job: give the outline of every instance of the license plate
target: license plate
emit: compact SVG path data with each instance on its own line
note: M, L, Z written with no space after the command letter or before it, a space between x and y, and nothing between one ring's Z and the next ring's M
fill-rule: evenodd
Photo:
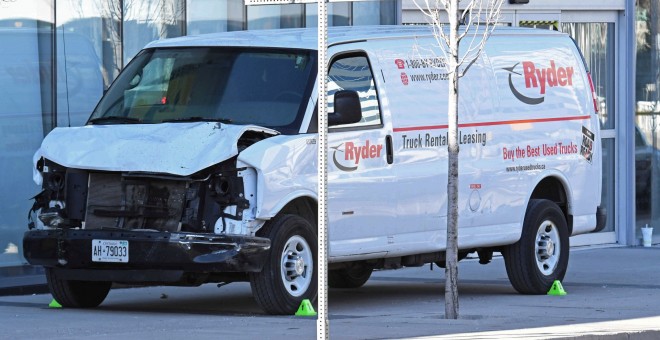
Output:
M98 240L94 239L92 242L92 262L105 262L128 263L129 259L129 242L125 240Z

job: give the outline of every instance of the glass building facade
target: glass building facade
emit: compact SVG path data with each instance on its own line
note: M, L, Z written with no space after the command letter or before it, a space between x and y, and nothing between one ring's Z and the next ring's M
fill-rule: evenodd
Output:
M0 5L0 157L0 268L25 265L21 247L23 234L27 227L27 215L32 203L31 198L41 190L32 181L32 158L43 137L55 127L83 125L99 99L121 70L144 45L153 40L188 35L228 31L279 28L312 27L317 25L316 4L245 6L242 0L2 0ZM399 24L400 0L387 0L352 3L333 3L329 6L330 26L386 24Z

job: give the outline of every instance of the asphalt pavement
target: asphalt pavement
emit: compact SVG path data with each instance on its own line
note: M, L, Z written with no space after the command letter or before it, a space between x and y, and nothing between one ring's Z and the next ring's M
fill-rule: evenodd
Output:
M502 257L495 257L490 265L480 265L475 258L459 262L459 320L444 320L444 270L428 266L376 272L365 286L359 289L343 290L330 289L329 298L330 334L332 339L385 339L402 338L437 339L660 339L660 247L594 247L572 248L568 272L562 286L568 294L564 296L529 296L517 294L508 282ZM212 284L195 287L160 287L113 289L101 307L86 310L48 307L51 297L47 294L0 297L0 339L184 339L314 339L316 335L316 321L315 317L271 316L263 314L253 299L248 283L234 283L220 288Z

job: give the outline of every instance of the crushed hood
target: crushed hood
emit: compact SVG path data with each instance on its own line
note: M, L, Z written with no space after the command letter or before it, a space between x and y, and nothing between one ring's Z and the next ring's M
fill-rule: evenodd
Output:
M257 131L277 135L277 131L253 125L231 125L213 122L196 122L188 123L96 125L68 128L56 128L47 135L34 157L35 162L43 157L66 167L90 170L152 172L186 176L232 157L238 154L237 141L245 131ZM41 175L35 170L35 182L41 183Z

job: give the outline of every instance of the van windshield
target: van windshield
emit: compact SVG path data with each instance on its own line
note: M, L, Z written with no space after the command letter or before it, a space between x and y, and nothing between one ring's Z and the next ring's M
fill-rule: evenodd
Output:
M313 85L313 74L316 69L315 56L307 50L258 49L250 48L195 47L146 50L137 55L119 76L99 103L87 124L124 124L133 123L154 124L166 122L219 121L234 124L253 124L274 129L286 134L294 134L298 132Z

